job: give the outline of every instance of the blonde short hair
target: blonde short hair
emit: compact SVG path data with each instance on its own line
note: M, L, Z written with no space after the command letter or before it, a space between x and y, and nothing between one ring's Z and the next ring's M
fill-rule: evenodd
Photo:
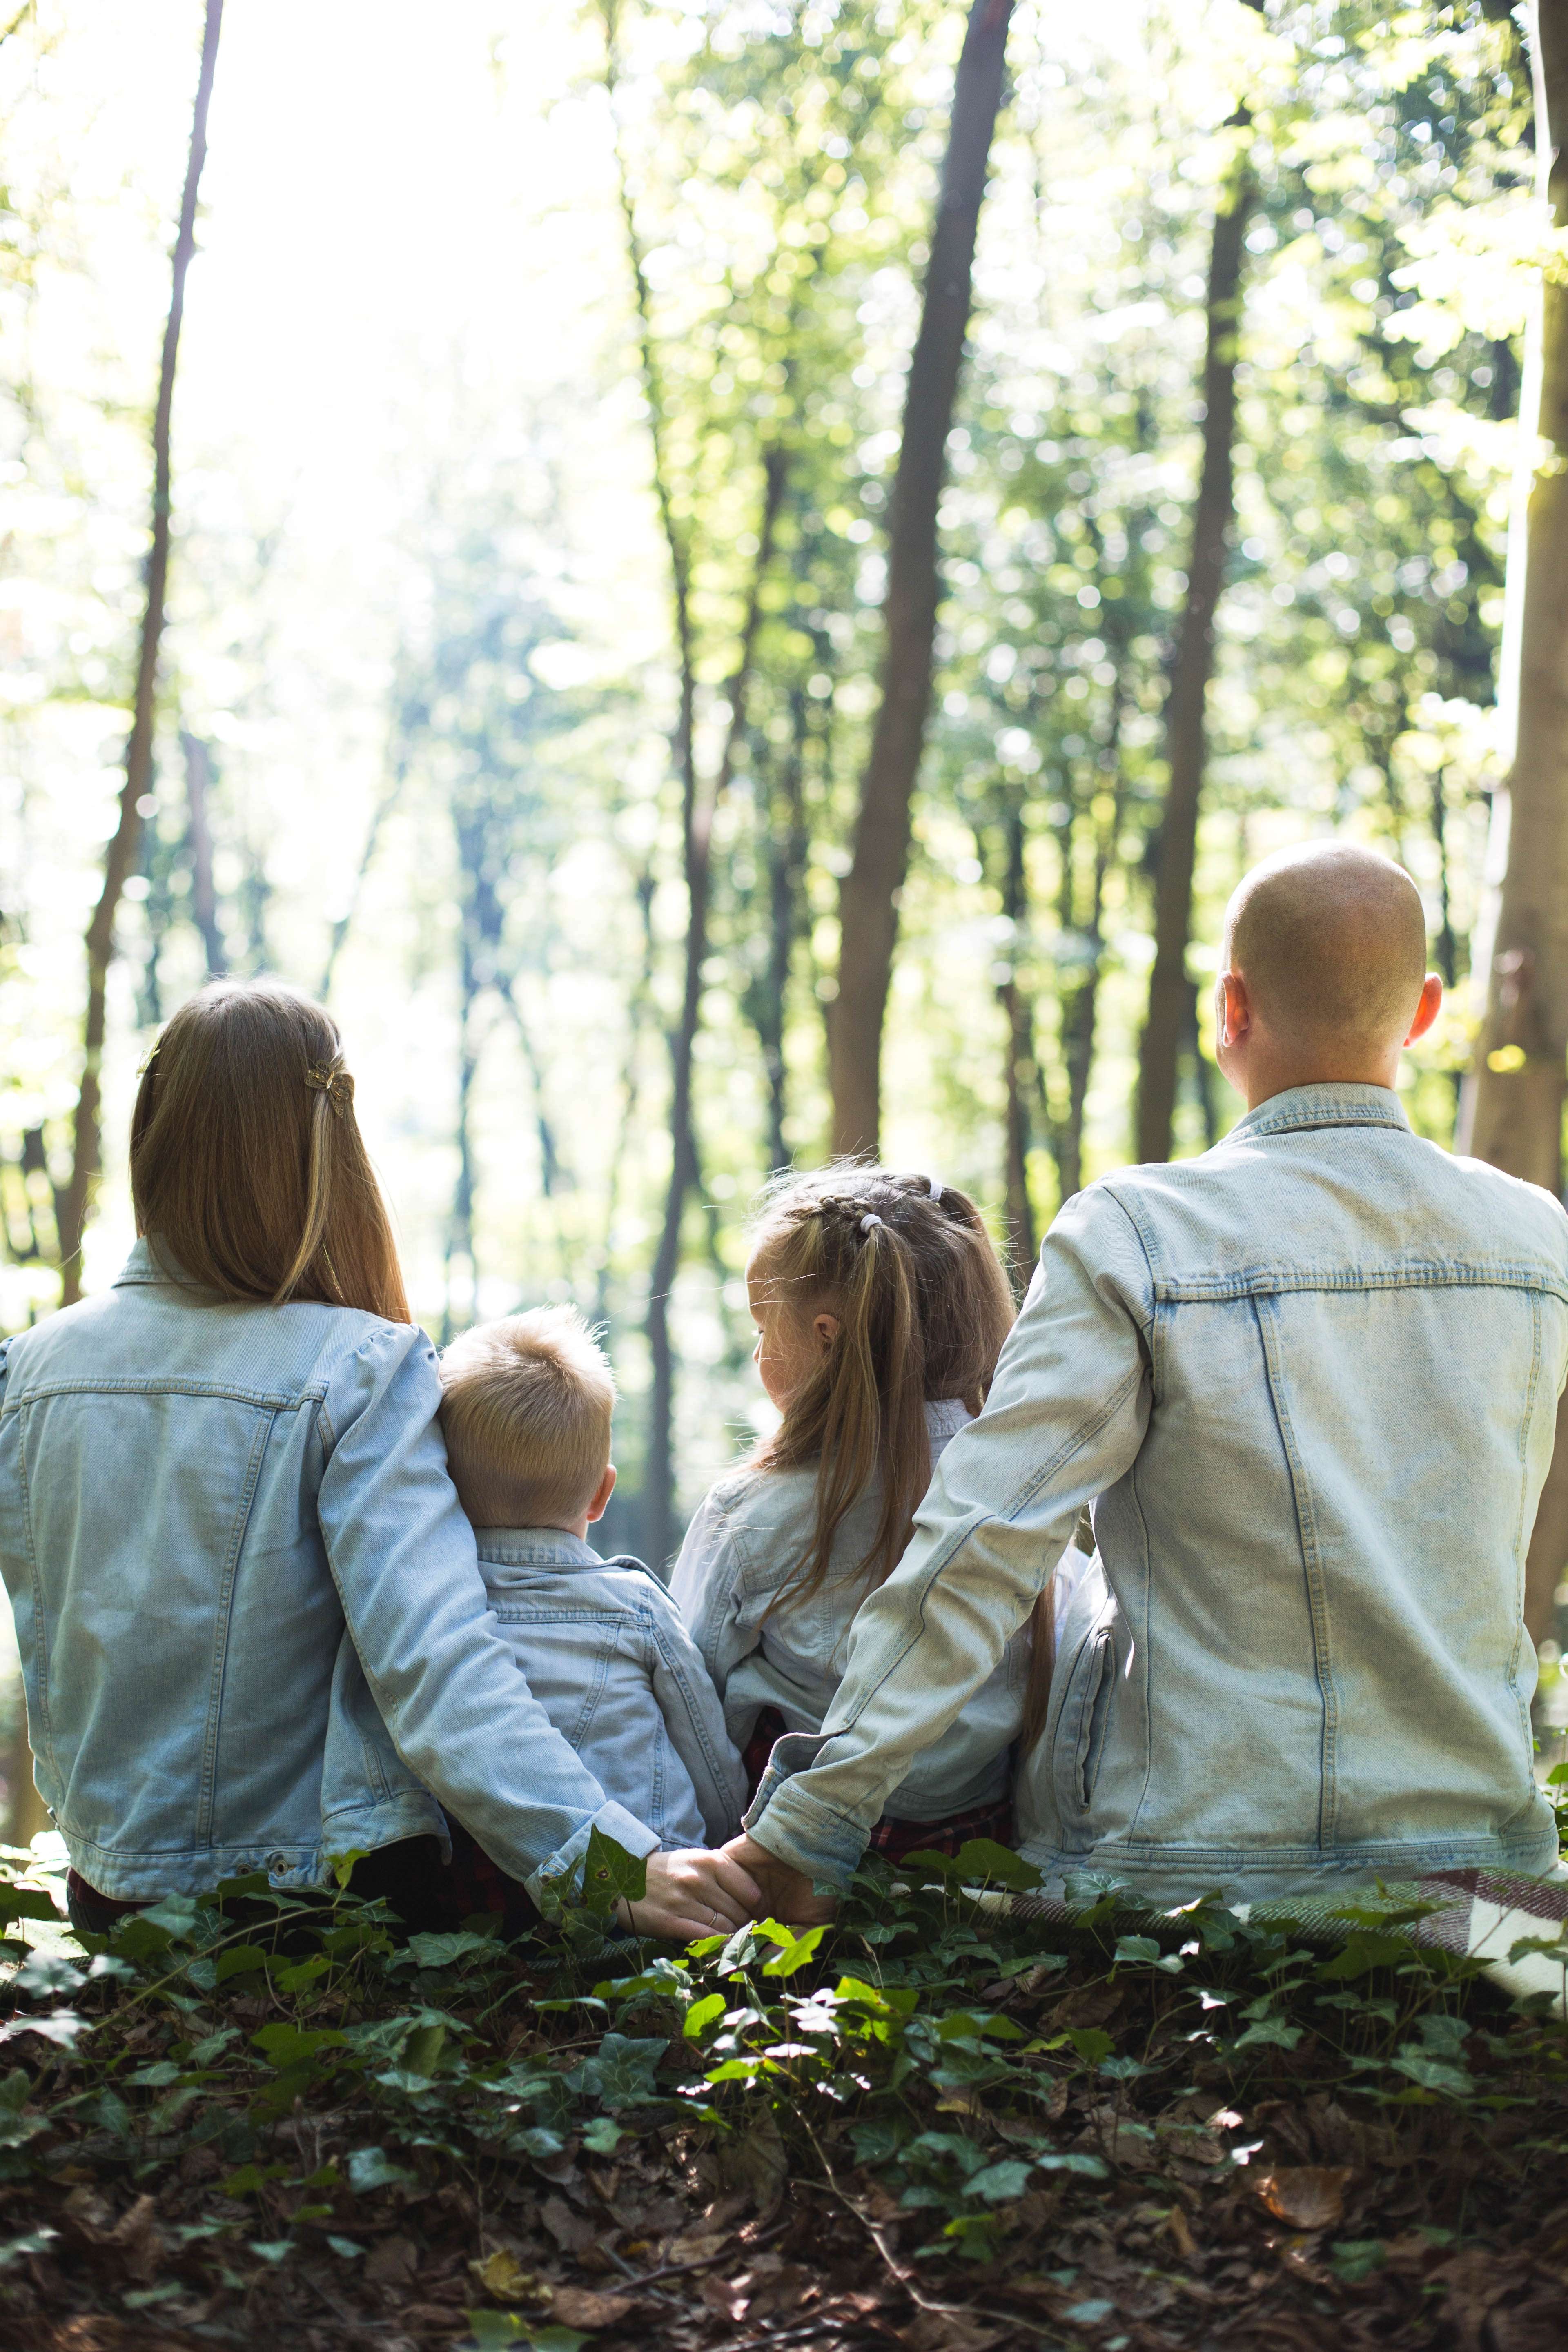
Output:
M451 1475L468 1516L477 1527L565 1526L587 1511L609 1461L616 1383L606 1358L579 1310L566 1307L536 1310L476 1327L454 1340L442 1355L440 1370L444 1396L440 1412Z

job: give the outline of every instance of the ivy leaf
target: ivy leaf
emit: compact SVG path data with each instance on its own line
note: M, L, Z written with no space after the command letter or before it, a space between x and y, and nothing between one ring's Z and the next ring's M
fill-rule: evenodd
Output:
M684 2038L698 2038L705 2029L725 2014L727 2004L724 1995L717 1992L706 1996L692 2003L687 2011L683 2026Z
M0 2269L6 2268L15 2262L26 2256L45 2252L58 2237L59 2231L46 2225L0 2243Z
M582 2146L591 2153L607 2157L613 2155L619 2145L628 2136L606 2114L591 2118L584 2128L582 2137Z
M51 1897L42 1889L11 1882L0 1883L0 1927L7 1927L18 1920L27 1919L59 1922L61 1916Z
M1013 1850L993 1841L982 1839L964 1843L956 1858L956 1873L962 1883L994 1884L1019 1893L1037 1890L1042 1884L1041 1872Z
M608 1916L621 1898L634 1904L646 1896L647 1866L645 1858L634 1855L595 1826L591 1831L583 1870L583 1901L593 1916Z
M1017 2198L1023 2194L1026 2187L1031 2168L1029 2164L1015 2159L1007 2159L994 2163L973 2174L963 2186L967 2196L979 2197L991 2203L997 2203Z
M252 2038L253 2046L261 2051L278 2072L311 2061L324 2049L346 2046L347 2037L342 2032L330 2030L303 2030L288 2021L278 2021L260 2029Z
M1401 2073L1423 2089L1458 2097L1468 2097L1475 2092L1475 2081L1467 2069L1448 2059L1436 2055L1414 2043L1405 2043L1392 2062L1394 2071Z
M810 1961L826 1931L825 1925L813 1927L797 1936L793 1929L769 1918L756 1924L755 1934L778 1948L773 1957L763 1962L763 1973L768 1977L784 1978L793 1975Z
M471 1931L450 1933L423 1933L408 1937L405 1950L420 1969L435 1970L454 1967L458 1962L478 1953L495 1954L499 1948L494 1937Z
M416 2176L407 2169L393 2162L379 2147L369 2147L352 2151L347 2158L347 2174L351 2188L357 2194L366 2194L382 2188L412 2183Z
M1114 2043L1110 2036L1099 2027L1068 2028L1065 2032L1065 2039L1083 2063L1097 2066L1113 2054Z
M215 1988L235 1977L265 1969L268 1954L261 1948L254 1945L243 1944L232 1947L217 1955L213 1964L214 1972L213 1982Z

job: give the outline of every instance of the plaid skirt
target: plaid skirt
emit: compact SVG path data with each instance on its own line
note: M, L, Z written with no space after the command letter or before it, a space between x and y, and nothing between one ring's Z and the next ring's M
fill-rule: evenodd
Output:
M915 1852L931 1852L955 1857L964 1843L983 1838L1008 1847L1014 1840L1014 1812L1010 1794L990 1803L931 1822L913 1822L885 1816L871 1830L867 1851L896 1863ZM774 1742L788 1729L779 1711L765 1707L759 1715L742 1757L747 1778L748 1802L753 1798L766 1769Z

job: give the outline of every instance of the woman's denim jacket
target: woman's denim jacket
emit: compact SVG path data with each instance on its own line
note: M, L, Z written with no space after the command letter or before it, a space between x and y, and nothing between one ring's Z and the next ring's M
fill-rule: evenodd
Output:
M731 1474L711 1489L691 1521L670 1585L721 1698L730 1737L743 1750L763 1708L776 1709L790 1732L818 1731L843 1679L850 1625L867 1592L863 1564L873 1539L881 1500L879 1486L860 1497L840 1525L824 1584L807 1599L777 1605L783 1586L810 1546L816 1509L816 1468L772 1471L747 1466ZM937 1821L1005 1796L1027 1687L1030 1638L1026 1628L1014 1637L993 1671L886 1801L887 1814L904 1821ZM933 1463L970 1416L962 1401L945 1400L925 1405Z
M328 1857L445 1830L444 1804L506 1871L530 1884L574 1870L595 1823L632 1852L652 1851L655 1833L605 1795L534 1700L488 1607L472 1532L447 1472L435 1352L422 1330L325 1304L225 1304L165 1277L140 1242L114 1287L0 1347L0 1565L15 1611L38 1788L82 1876L107 1896L148 1899L265 1868L279 1885L310 1885L328 1875Z
M607 1794L656 1832L662 1847L675 1849L721 1843L736 1832L746 1796L745 1776L709 1673L668 1591L646 1567L630 1559L604 1559L584 1539L557 1528L483 1528L477 1530L479 1561L492 1609L531 1690Z
M1568 1217L1547 1193L1414 1138L1390 1089L1320 1084L1274 1097L1199 1160L1123 1171L1075 1197L1058 1215L983 1414L947 1448L901 1564L857 1617L845 1680L820 1736L782 1741L749 1819L770 1849L821 1879L845 1879L886 1796L984 1679L1058 1563L1080 1507L1091 1498L1105 1583L1087 1580L1064 1616L1048 1723L1018 1790L1030 1855L1053 1877L1086 1870L1122 1879L1150 1900L1182 1901L1219 1884L1249 1900L1320 1886L1325 1871L1364 1881L1467 1864L1542 1871L1557 1857L1552 1814L1533 1781L1531 1710L1537 1664L1522 1620L1524 1562L1568 1362Z

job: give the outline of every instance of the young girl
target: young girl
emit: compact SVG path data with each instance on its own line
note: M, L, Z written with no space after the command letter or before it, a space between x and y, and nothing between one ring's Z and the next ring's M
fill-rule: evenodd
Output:
M952 1436L980 1410L1015 1313L1007 1281L977 1209L964 1193L928 1177L846 1163L774 1185L764 1197L747 1273L760 1377L783 1422L746 1465L714 1486L692 1520L671 1585L724 1703L727 1726L756 1787L773 1740L784 1731L818 1732L843 1675L847 1633L862 1598L889 1576L905 1547L936 1460ZM1042 1723L1050 1667L1048 1622L1038 1609L988 1681L891 1797L870 1849L894 1859L922 1846L954 1853L967 1837L1010 1842L1012 1753L1022 1729Z
M647 1858L647 1899L633 1915L645 1932L696 1936L742 1921L758 1896L751 1878L716 1853L656 1853L657 1835L605 1796L536 1703L489 1612L472 1534L447 1471L435 1349L410 1319L389 1222L359 1132L340 1034L324 1010L279 984L222 982L201 991L171 1020L148 1062L132 1116L130 1171L139 1239L114 1286L0 1346L0 1566L15 1611L37 1784L70 1853L70 1913L80 1929L106 1933L121 1911L258 1871L283 1889L330 1882L332 1855L359 1852L354 1891L386 1896L410 1925L439 1922L452 1883L440 1860L450 1823L465 1823L510 1883L570 1878L595 1824Z

